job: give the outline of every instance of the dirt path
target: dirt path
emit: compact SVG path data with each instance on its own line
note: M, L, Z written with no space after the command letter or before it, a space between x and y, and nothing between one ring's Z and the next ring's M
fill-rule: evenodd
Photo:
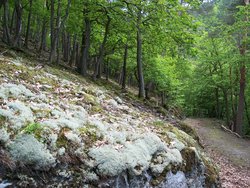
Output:
M250 140L241 139L233 135L222 130L220 127L221 122L217 120L213 119L199 119L186 119L184 122L196 130L201 140L201 142L204 146L206 151L214 161L220 168L220 175L222 182L222 186L226 188L250 188Z

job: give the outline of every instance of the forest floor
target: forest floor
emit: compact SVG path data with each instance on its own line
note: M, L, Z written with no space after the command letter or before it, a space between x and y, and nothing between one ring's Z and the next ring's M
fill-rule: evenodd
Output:
M214 161L214 163L218 165L220 169L220 176L222 183L222 187L229 188L250 188L250 140L239 138L232 134L224 131L220 128L221 122L215 119L202 118L194 119L188 118L184 122L196 130L204 147L206 152Z

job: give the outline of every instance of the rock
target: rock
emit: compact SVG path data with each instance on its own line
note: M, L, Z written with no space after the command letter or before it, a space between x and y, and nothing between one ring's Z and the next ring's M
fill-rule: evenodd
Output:
M123 103L122 99L117 96L116 98L115 96L115 99L118 104L122 104Z
M188 188L187 180L184 173L180 171L179 171L175 174L174 175L171 171L167 173L165 181L160 184L160 185L156 187L159 188Z
M112 106L114 108L118 108L118 103L113 99L111 99L107 101L108 105Z

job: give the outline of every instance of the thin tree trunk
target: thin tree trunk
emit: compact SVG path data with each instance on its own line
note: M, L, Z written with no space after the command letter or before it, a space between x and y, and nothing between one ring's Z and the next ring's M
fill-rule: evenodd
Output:
M91 31L91 20L90 22L89 18L85 17L84 19L85 31L83 32L82 41L82 49L81 64L80 71L82 76L87 76L87 65L89 58L90 39Z
M14 39L13 46L20 46L21 31L22 29L22 6L20 0L16 0L15 5L16 15L16 19L15 34Z
M51 47L50 56L49 60L51 64L52 63L55 61L56 55L56 50L57 42L59 34L60 19L61 13L61 0L58 0L57 14L56 23L56 28L54 28L54 0L51 0Z
M246 68L245 66L244 63L240 69L240 85L239 98L237 114L236 121L236 132L241 135L242 133L243 122L244 116L244 101L245 95L244 97L245 89L246 79L245 81Z
M13 33L14 31L14 25L16 14L16 10L15 6L14 6L11 18L11 22L9 28L10 26L10 33ZM9 14L8 16L8 21L9 19Z
M228 99L227 90L225 89L223 89L224 99L225 107L225 111L226 115L225 113L226 119L226 125L229 126L230 125L229 116L229 108Z
M29 8L29 12L28 17L27 27L25 39L25 47L28 48L28 44L30 32L30 24L31 20L32 8L32 4L33 0L29 0L29 6L30 4Z
M122 89L124 90L126 89L126 85L127 71L127 67L126 69L127 65L128 50L128 44L125 45L123 60L123 64L122 75Z
M73 46L70 58L70 62L69 60L70 64L69 62L70 67L73 67L75 62L76 56L76 33L73 38Z
M9 13L8 0L5 0L3 3L4 8L4 12L3 25L3 41L8 44L10 44L11 40L10 39L10 32L8 22L8 15Z
M49 61L52 62L55 55L55 50L54 52L55 46L55 38L54 40L55 36L54 31L55 31L54 26L55 8L54 7L55 3L54 0L51 0L51 5L50 10L51 8L50 23L50 40L51 38L50 44L51 42L50 46L51 50L50 48L51 52L50 53Z
M219 118L220 118L220 110L219 97L219 90L216 86L215 91L216 105L216 117Z
M46 24L46 18L43 18L42 30L41 41L40 48L39 49L39 53L40 53L44 50L46 49L46 35L47 31Z
M145 94L144 81L143 73L142 62L142 42L141 25L141 19L142 15L141 10L138 11L137 20L137 67L139 83L139 98L145 98Z
M108 18L107 22L105 26L105 30L104 37L102 43L100 47L98 59L96 64L94 73L93 75L94 79L102 77L101 76L101 66L103 61L105 49L105 46L107 41L109 30L110 25L111 21L111 19L108 15L107 18Z
M61 22L61 0L58 0L57 16L56 23L56 27L55 31L51 32L53 33L53 40L51 40L51 48L50 57L49 59L50 63L54 62L55 56L56 56L56 52L59 52L59 50L56 50L57 45L59 47L57 44L59 44L59 37L61 26L63 26L67 18L69 13L69 9L71 4L71 0L68 0L67 8L66 9L66 13L63 20ZM54 5L50 7L53 7L53 12L51 9L51 18L53 15L53 20L54 18ZM51 19L51 30L54 29L54 24ZM57 57L59 56L57 53ZM54 3L54 0L52 0L53 2Z
M110 73L109 66L109 59L107 59L106 68L106 79L108 82L109 78L109 71Z

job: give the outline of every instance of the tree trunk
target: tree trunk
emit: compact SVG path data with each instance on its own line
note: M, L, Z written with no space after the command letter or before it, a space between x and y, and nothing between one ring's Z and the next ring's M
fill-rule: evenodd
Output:
M50 10L51 8L50 17L50 40L51 38L50 43L50 54L49 61L50 63L53 62L55 55L55 37L54 30L55 32L54 25L55 10L54 6L55 4L54 0L51 0L51 5Z
M11 18L10 29L10 33L13 33L14 31L14 24L16 16L16 10L15 6L14 6ZM9 14L8 17L9 19Z
M28 17L27 27L25 39L25 47L28 48L28 44L30 32L30 25L31 19L32 9L31 11L32 7L32 4L33 0L29 0L29 6L30 4L29 8L29 12Z
M137 67L139 83L139 98L145 98L144 79L143 75L142 60L142 42L141 25L141 18L142 14L140 9L138 12L137 21Z
M107 41L109 30L110 25L111 21L111 19L108 15L107 17L108 19L106 24L105 27L105 31L103 40L99 50L99 54L98 59L96 64L95 69L93 76L94 79L102 77L101 76L101 66L103 61L105 49L105 45Z
M42 31L41 38L41 42L39 50L39 54L40 53L44 50L46 49L46 35L47 31L46 24L46 18L43 18Z
M226 124L228 127L230 125L229 116L229 110L228 99L227 90L225 89L223 89L224 99L225 106L225 110Z
M244 107L245 95L246 77L246 66L245 61L244 59L241 63L240 72L240 87L239 98L237 114L236 123L236 132L241 135L243 134L242 129L244 121ZM247 45L246 41L248 37L248 27L246 27L244 33L242 34L244 34L242 39L243 43L239 48L241 56L244 57L247 49ZM246 6L250 5L249 4L249 0L244 0ZM248 15L246 15L245 20L246 24L247 23L249 22L248 17Z
M126 88L126 84L127 72L126 68L127 64L128 50L128 44L125 45L123 60L123 64L122 75L122 89L125 90Z
M73 67L75 63L76 57L76 33L73 38L73 46L70 58L70 64L69 62L70 67Z
M3 2L4 10L3 25L3 41L8 44L10 44L11 41L10 36L10 32L8 23L9 23L8 19L9 9L8 4L8 0L6 0Z
M20 46L21 31L22 29L22 6L20 0L16 0L15 4L16 16L15 34L14 39L13 46Z
M53 38L51 46L50 58L49 59L50 63L54 62L54 61L56 54L56 52L59 53L59 49L57 51L56 49L57 45L59 47L59 40L60 30L67 18L69 13L69 9L71 4L71 0L68 0L68 2L65 15L63 20L61 20L61 0L58 0L57 16L56 23L56 28L54 32L53 30ZM55 17L54 16L54 11L51 10L51 16ZM51 30L53 28L54 30L54 26L52 26L54 24L52 21L51 26ZM56 55L59 57L59 54ZM51 5L53 8L54 6L53 4L53 6ZM52 0L53 2L54 3L54 0ZM57 60L58 63L58 57Z
M216 105L216 118L220 118L220 110L219 97L219 90L216 86L215 91Z
M110 73L109 66L109 59L107 59L106 68L106 79L108 82L109 78L109 71Z
M54 29L53 34L53 38L51 45L50 60L49 58L50 63L53 63L54 62L56 57L56 53L57 53L57 61L56 59L57 63L59 59L58 58L58 54L57 52L59 52L56 47L57 47L59 34L60 21L61 17L61 0L58 0L57 13L56 24L56 28L54 28L54 24L55 23L51 23L53 24L53 29ZM52 12L52 6L54 10L54 5L53 6L51 4L51 17L53 17L54 20L54 11L53 11L53 13ZM55 0L52 0L51 3L53 2L54 4L54 1ZM52 37L52 32L51 35ZM51 29L52 31L52 28Z
M66 48L67 46L66 51L67 49L66 58L66 62L69 62L71 53L71 37L70 33L68 33L67 38L67 44Z
M82 41L82 48L81 65L81 75L86 76L87 76L87 66L89 58L90 41L91 29L91 22L88 17L85 17L84 19L85 31L83 32Z
M239 97L237 113L236 122L236 132L241 135L242 133L243 122L244 116L244 100L245 96L244 96L246 80L245 79L246 69L244 63L240 69L240 86Z

